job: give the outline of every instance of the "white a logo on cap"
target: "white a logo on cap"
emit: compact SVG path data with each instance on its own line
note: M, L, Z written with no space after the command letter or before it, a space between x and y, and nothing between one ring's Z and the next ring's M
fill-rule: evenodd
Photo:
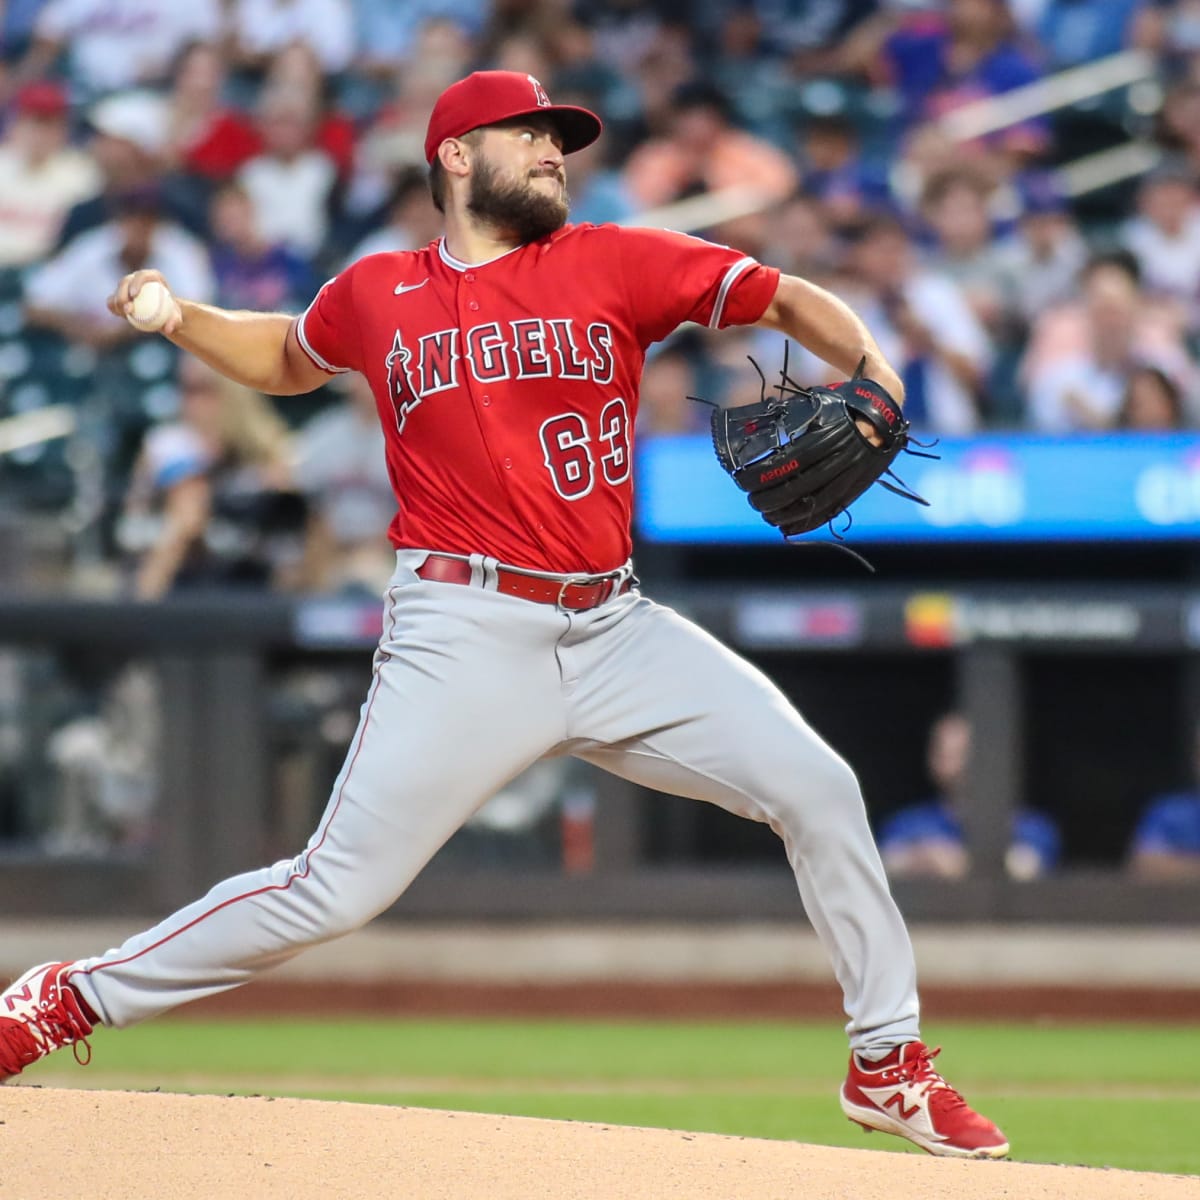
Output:
M551 102L543 86L536 78L531 75L526 75L534 91L536 102L539 107L551 107Z

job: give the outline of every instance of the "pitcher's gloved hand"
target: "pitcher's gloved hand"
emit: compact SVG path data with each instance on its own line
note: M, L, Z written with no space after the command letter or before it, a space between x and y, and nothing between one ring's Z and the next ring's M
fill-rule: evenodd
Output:
M908 443L909 424L898 405L881 385L858 374L853 379L825 387L797 388L788 381L785 361L777 394L750 405L712 411L712 435L716 456L766 522L790 537L816 530L847 509L865 490L882 477ZM882 485L912 500L919 498L884 481ZM873 436L864 435L862 424L871 429Z

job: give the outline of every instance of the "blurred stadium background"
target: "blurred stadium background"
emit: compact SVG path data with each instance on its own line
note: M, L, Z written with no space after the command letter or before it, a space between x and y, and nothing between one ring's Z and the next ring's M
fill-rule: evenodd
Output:
M301 310L324 279L361 253L423 245L438 233L420 149L433 98L477 66L524 70L605 118L603 141L567 162L575 220L661 224L722 241L836 290L861 312L906 378L912 419L942 457L900 471L933 505L922 510L885 495L866 497L846 535L879 574L833 552L777 545L712 462L701 396L726 405L759 395L755 368L782 358L773 335L684 329L649 360L641 408L637 563L647 590L689 612L774 674L810 720L858 768L902 906L914 924L927 981L948 988L1004 982L1082 997L1106 986L1118 1010L1200 1012L1200 966L1182 948L1200 913L1200 4L1193 0L146 0L11 0L0 8L0 905L0 974L105 945L228 873L296 852L321 810L364 696L389 556L383 533L392 507L370 400L358 382L279 402L240 391L106 314L103 299L125 270L158 265L180 294L233 307ZM524 775L460 832L377 929L288 970L414 983L816 985L832 996L774 835L721 813L554 762ZM800 377L816 382L828 369L799 355Z

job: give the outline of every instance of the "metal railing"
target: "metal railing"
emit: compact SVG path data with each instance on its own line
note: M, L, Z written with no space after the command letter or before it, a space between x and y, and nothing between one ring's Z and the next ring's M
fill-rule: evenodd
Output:
M992 134L1055 111L1090 100L1117 89L1156 81L1158 68L1152 55L1140 50L1130 50L1058 73L997 95L970 102L941 116L935 124L953 142L964 142ZM768 210L780 200L750 187L737 186L711 191L635 214L622 224L693 232ZM1160 158L1160 150L1150 143L1132 140L1125 144L1084 156L1060 166L1054 172L1064 193L1075 198L1150 171ZM1143 111L1151 111L1161 102L1161 90L1156 87L1139 103Z

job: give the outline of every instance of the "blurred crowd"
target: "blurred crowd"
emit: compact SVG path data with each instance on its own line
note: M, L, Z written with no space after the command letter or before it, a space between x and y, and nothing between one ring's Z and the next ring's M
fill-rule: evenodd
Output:
M0 419L62 406L69 436L0 438L0 493L6 510L56 508L138 596L155 597L189 581L376 590L390 568L380 535L392 511L369 397L357 383L277 403L247 394L109 316L103 301L122 273L152 263L181 295L231 307L298 311L345 262L366 253L423 246L439 233L421 149L431 103L446 85L479 66L534 74L557 102L586 103L605 118L605 137L567 162L574 221L652 220L724 242L833 289L860 311L904 377L913 422L939 435L1003 426L1050 432L1195 428L1200 418L1200 0L403 0L11 0L0 8ZM656 350L647 367L639 426L643 436L701 429L707 417L689 394L728 404L759 395L751 357L770 368L782 357L774 335L683 330ZM1149 65L1113 88L1051 111L997 110L988 100L1133 48ZM829 368L800 355L794 375L817 382Z

